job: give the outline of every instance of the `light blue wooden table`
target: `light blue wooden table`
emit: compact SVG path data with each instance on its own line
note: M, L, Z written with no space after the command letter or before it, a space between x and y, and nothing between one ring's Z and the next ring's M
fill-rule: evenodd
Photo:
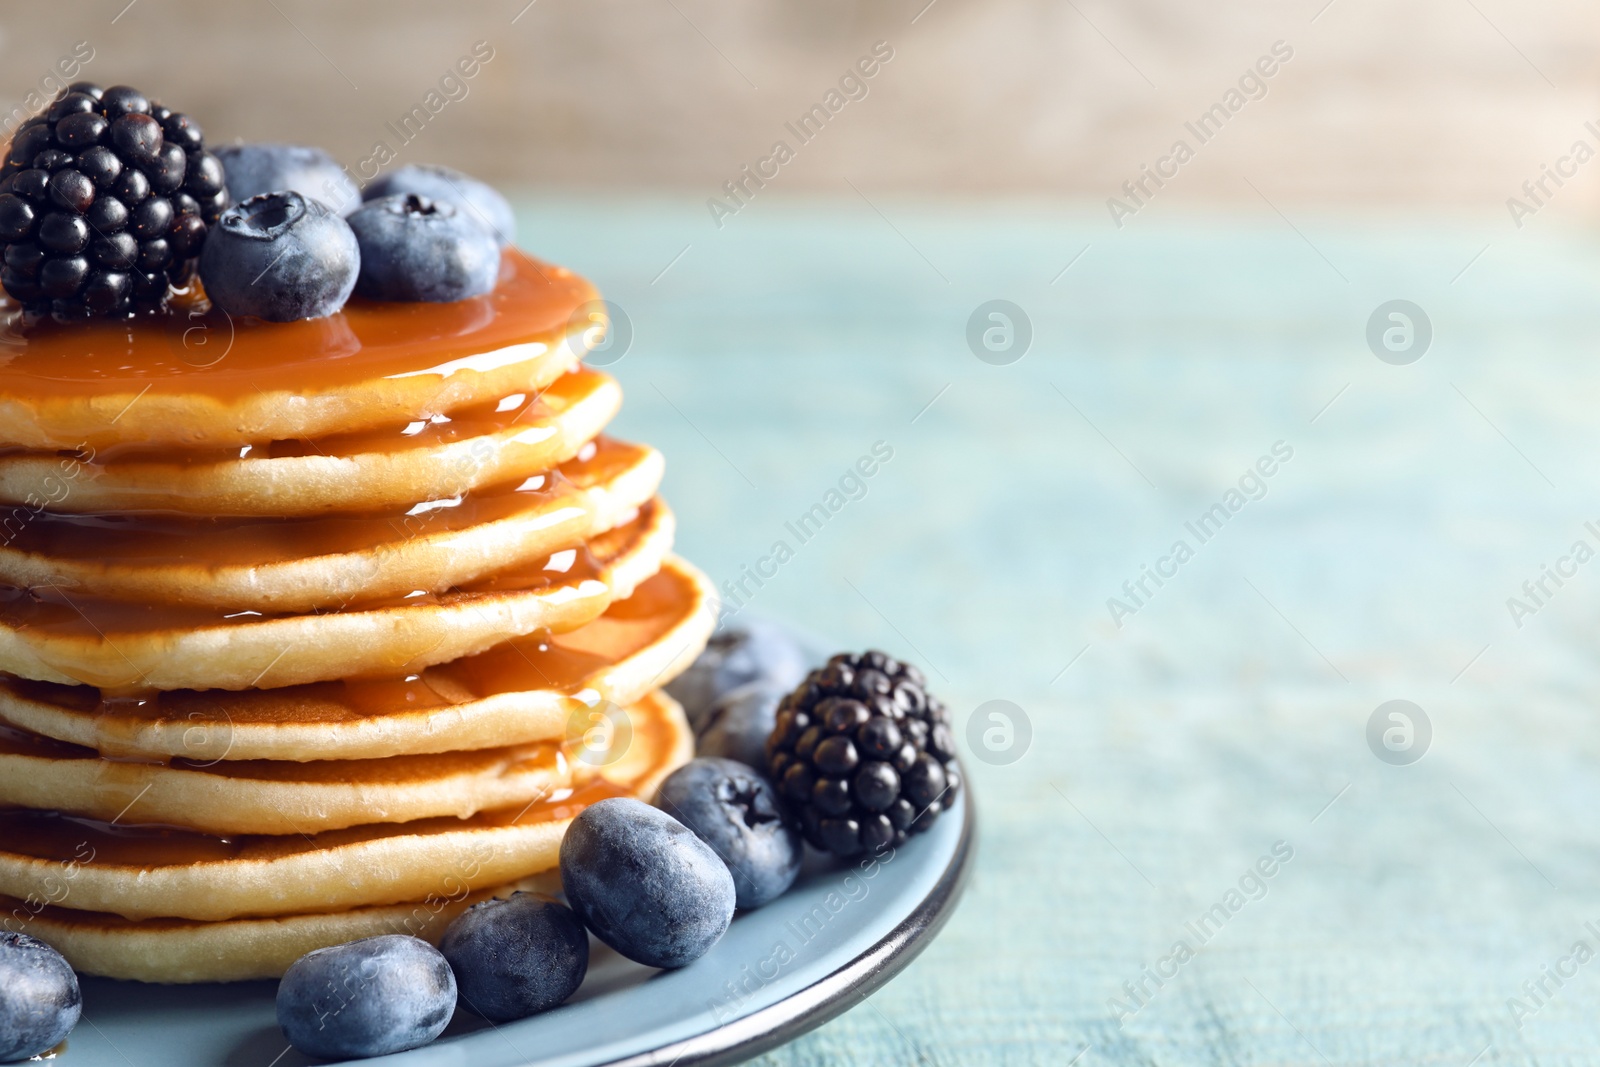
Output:
M1600 1062L1600 962L1579 962L1574 943L1600 954L1600 561L1560 563L1600 513L1600 241L1491 218L1435 221L1295 217L1145 218L1114 232L1095 209L881 201L760 202L717 231L693 198L638 202L539 198L524 203L522 244L594 277L630 316L635 338L615 370L629 398L616 429L663 448L682 551L722 581L759 566L779 539L795 550L755 594L749 609L792 620L850 647L875 645L920 662L965 723L980 703L1003 698L1025 710L1033 740L1010 766L968 760L982 815L980 863L958 914L918 963L864 1005L762 1063L1067 1064L1255 1064L1568 1064ZM971 311L993 297L1019 304L1032 322L1031 350L1010 366L980 362L964 338ZM1422 306L1435 332L1425 357L1407 366L1380 362L1364 339L1370 313L1397 297ZM1432 724L1426 755L1408 766L1380 761L1366 739L1373 710L1393 698L1415 702ZM894 455L803 545L786 529L881 440ZM1280 441L1293 455L1203 544L1187 528ZM1148 565L1173 574L1115 621L1106 603ZM1549 565L1571 572L1518 621L1506 604ZM1169 555L1179 538L1194 549L1181 567Z

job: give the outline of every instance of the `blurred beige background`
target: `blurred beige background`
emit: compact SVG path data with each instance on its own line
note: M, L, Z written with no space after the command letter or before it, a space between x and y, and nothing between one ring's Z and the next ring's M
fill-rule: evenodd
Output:
M1600 148L1600 73L1600 8L1577 0L1252 0L1226 5L1157 0L812 0L779 4L766 0L508 0L490 3L313 3L306 0L91 0L66 4L8 4L0 20L0 101L9 109L80 40L94 48L85 76L136 84L171 105L197 113L213 140L276 138L320 143L354 169L384 140L402 161L449 161L501 183L587 188L660 188L704 198L782 139L798 150L773 181L786 192L884 192L995 192L1104 200L1184 137L1197 152L1158 197L1177 209L1259 201L1252 184L1275 204L1361 205L1383 211L1424 207L1507 213L1505 201L1582 139ZM803 145L783 126L806 112L879 40L894 54L811 143ZM1185 129L1280 40L1294 54L1204 146ZM389 125L414 110L479 40L494 54L469 81L403 146ZM1598 205L1599 163L1547 191L1553 212L1585 216Z

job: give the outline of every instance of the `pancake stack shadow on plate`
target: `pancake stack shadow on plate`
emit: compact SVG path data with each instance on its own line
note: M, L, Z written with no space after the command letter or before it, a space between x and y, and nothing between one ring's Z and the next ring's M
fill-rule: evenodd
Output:
M655 495L663 468L658 452L601 435L621 401L615 381L580 364L593 290L569 273L509 251L494 294L452 305L353 304L328 321L229 329L223 357L196 361L168 323L66 328L29 335L0 366L0 892L0 925L48 940L83 973L166 983L275 977L306 950L392 931L433 939L471 902L551 874L564 827L585 804L611 795L649 796L693 751L681 709L659 689L700 653L715 623L715 596L703 575L671 554L673 516Z

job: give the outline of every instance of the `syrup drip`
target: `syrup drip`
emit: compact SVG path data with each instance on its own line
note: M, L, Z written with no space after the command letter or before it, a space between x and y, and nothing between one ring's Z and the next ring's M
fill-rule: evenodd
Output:
M16 530L6 548L65 561L100 563L110 568L168 564L199 568L269 564L328 555L364 552L425 535L439 535L538 511L547 524L564 530L563 540L576 544L588 531L590 511L578 498L579 491L608 483L639 463L649 450L603 437L553 472L533 476L511 487L418 504L403 513L322 516L298 519L220 518L141 514L85 515L0 508L0 529Z
M228 612L213 607L125 600L85 595L54 586L28 590L0 586L0 625L18 631L33 631L88 641L113 641L118 634L250 625L276 616L252 610ZM651 526L656 505L648 502L632 520L589 541L586 545L560 550L541 562L508 570L442 593L418 590L405 595L362 603L357 610L374 610L423 604L448 604L466 595L530 592L566 587L575 599L608 594L605 573L610 564L631 549Z
M444 816L397 824L373 824L306 835L214 835L179 827L113 823L55 812L13 808L0 810L0 847L7 853L43 860L87 866L150 868L243 860L269 860L384 838L491 830L572 818L585 807L605 799L633 795L636 784L659 772L671 757L670 728L653 715L636 718L633 744L648 744L657 757L635 780L615 781L598 776L553 792L544 800L479 813L466 819Z
M592 396L612 380L606 374L580 366L557 379L541 393L515 393L494 401L457 408L423 418L362 431L326 435L311 441L285 440L229 449L186 449L131 443L100 448L87 463L91 478L96 464L113 464L119 460L154 462L182 467L206 466L241 459L276 459L320 456L336 459L372 454L394 454L434 448L517 429L512 444L539 445L559 431L552 421L570 408Z
M391 757L379 760L337 760L298 762L277 760L197 761L180 758L166 760L114 758L91 749L0 724L0 755L71 762L96 762L110 779L103 784L109 789L123 784L118 779L145 781L138 768L162 767L235 779L306 784L331 784L390 785L428 781L497 767L504 776L540 772L565 778L570 772L569 760L561 742L538 742L498 749Z
M6 677L0 684L22 699L93 717L97 728L96 750L112 756L142 753L136 742L139 731L154 724L179 723L211 734L237 725L342 723L447 708L501 694L545 690L572 697L587 696L596 674L658 642L686 619L698 601L693 582L682 573L667 568L639 585L628 599L612 603L606 612L581 629L557 635L532 635L508 641L482 653L399 678L321 682L268 690L229 692L185 690L124 695L106 694L92 688Z

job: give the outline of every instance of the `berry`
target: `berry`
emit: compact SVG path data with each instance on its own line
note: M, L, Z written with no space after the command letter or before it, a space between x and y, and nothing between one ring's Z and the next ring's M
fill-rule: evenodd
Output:
M453 302L493 291L498 278L501 253L492 236L449 203L435 202L413 193L368 201L347 218L361 248L361 269L355 292L369 299L388 301Z
M611 798L586 807L570 824L560 846L559 867L564 893L577 915L598 938L626 957L649 966L665 968L681 967L703 956L728 930L735 908L736 890L728 869L709 846L673 817L632 798Z
M450 203L461 214L492 234L501 247L511 243L516 231L515 217L509 202L492 187L459 171L444 166L408 164L378 178L367 186L362 195L369 201L396 195L415 194L435 202Z
M781 701L766 749L765 765L780 794L798 814L801 832L813 846L844 857L902 843L909 834L925 831L951 803L962 782L946 706L925 692L925 680L917 669L877 652L835 655Z
M439 951L420 939L403 935L382 935L310 952L292 964L283 977L276 995L277 1020L288 1041L304 1054L324 1059L342 1059L383 1055L419 1047L434 1040L449 1023L457 1002L457 985L450 967Z
M786 892L798 874L803 853L801 837L786 821L773 787L749 766L730 759L696 758L677 770L661 784L656 805L683 822L723 860L734 880L737 908L756 909Z
M361 258L354 234L344 220L321 202L291 191L262 194L226 210L207 238L200 257L200 277L213 304L229 314L256 316L271 321L288 321L332 315L344 305L355 286Z
M70 965L54 948L30 936L13 932L0 932L0 1063L16 1062L45 1054L62 1042L78 1022L81 1014L81 994L76 977Z
M804 678L808 669L807 658L794 637L785 628L760 620L751 620L743 627L722 631L712 637L706 649L686 671L666 687L669 694L682 704L691 723L698 730L703 726L715 702L726 693L753 682L762 681L769 687L788 692Z
M765 681L756 681L727 692L714 701L701 719L697 733L696 752L701 756L726 758L755 767L764 766L765 743L774 726L777 708L785 692Z
M519 891L506 900L492 899L475 904L450 923L438 946L456 975L461 1003L493 1023L517 1020L552 1008L566 1001L581 985L588 969L588 935L574 912L562 903Z
M361 206L361 190L341 167L323 150L315 147L270 143L223 146L216 154L225 173L227 191L235 203L270 192L292 191L321 202L341 215L347 215Z
M91 317L126 318L136 313L161 311L173 286L187 284L210 224L216 223L224 205L221 164L206 150L200 128L186 116L157 106L136 90L122 85L103 90L89 83L75 83L56 98L43 114L27 120L14 135L0 170L0 243L6 252L0 285L29 312L71 321ZM122 272L136 264L145 277L134 286ZM196 209L183 215L173 205L181 196ZM137 242L132 254L126 251L127 238ZM101 243L126 233L126 239Z

